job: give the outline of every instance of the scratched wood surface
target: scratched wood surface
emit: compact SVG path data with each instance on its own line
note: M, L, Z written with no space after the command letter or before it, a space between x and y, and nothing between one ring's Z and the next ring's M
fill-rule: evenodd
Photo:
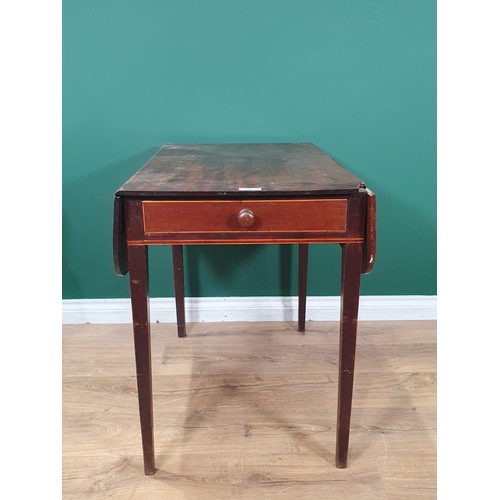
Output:
M297 332L295 322L188 324L186 340L177 337L175 324L152 324L156 458L157 474L144 477L137 400L131 325L67 325L63 327L63 491L65 499L113 498L124 499L265 499L269 498L304 499L436 499L436 322L413 322L360 322L348 469L336 469L334 456L337 385L338 322L307 322L305 335Z
M134 175L117 191L118 195L139 195L180 197L191 196L242 196L283 195L289 193L297 195L339 194L357 190L362 181L348 171L315 145L310 143L272 143L256 144L166 144Z

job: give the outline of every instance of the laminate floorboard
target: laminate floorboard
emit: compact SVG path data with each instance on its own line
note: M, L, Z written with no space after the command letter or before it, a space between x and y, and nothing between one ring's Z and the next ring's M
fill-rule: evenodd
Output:
M359 327L348 469L335 469L335 439L339 324L331 322L307 322L305 335L297 332L295 324L284 322L210 323L188 324L186 339L178 339L175 324L152 324L152 351L156 462L157 474L145 477L143 469L131 325L63 325L63 499L172 499L201 500L286 498L291 499L436 499L436 321L359 322Z

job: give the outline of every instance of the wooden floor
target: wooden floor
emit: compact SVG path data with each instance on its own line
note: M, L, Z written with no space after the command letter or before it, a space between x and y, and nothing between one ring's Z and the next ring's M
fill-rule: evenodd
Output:
M395 322L360 322L348 469L338 470L334 464L337 382L338 322L307 322L306 334L299 334L292 323L205 323L188 325L188 338L178 340L174 325L156 324L152 325L156 462L157 474L145 477L143 471L131 325L67 325L63 327L63 499L117 498L122 499L305 499L436 499L436 325L435 321Z

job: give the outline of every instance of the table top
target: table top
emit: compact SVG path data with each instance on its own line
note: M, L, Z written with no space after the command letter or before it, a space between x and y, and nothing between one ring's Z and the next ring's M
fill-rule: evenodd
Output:
M244 144L166 144L135 174L116 192L116 196L165 197L262 197L290 195L297 196L315 196L347 194L365 187L364 183L312 143L248 143Z

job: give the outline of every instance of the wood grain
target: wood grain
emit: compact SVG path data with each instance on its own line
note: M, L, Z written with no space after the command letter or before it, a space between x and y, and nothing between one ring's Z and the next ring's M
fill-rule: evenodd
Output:
M299 244L298 255L298 332L305 332L306 305L307 299L307 286L308 264L309 244Z
M145 474L149 475L154 474L155 469L154 464L153 407L151 354L151 343L149 309L148 246L138 247L128 247L128 259L130 263L130 289L132 309L135 354L137 383L139 390L138 394L142 435Z
M376 194L367 189L367 207L364 242L363 249L363 261L362 274L368 274L372 271L375 264L376 252Z
M125 276L128 272L127 249L125 228L123 199L115 195L114 200L113 238L113 256L116 275Z
M129 325L67 325L63 327L63 491L65 499L109 498L134 499L318 498L377 499L436 499L436 351L435 322L359 322L348 469L335 469L335 434L339 323L308 322L306 335L297 332L295 322L188 324L188 338L178 339L175 324L151 324L157 473L153 476L144 477L134 362L133 336Z
M339 381L337 409L337 426L336 463L338 468L347 468L347 462L353 389L357 331L360 283L362 259L362 244L350 245L342 245L341 307L340 336L339 356L340 360L338 372Z
M300 195L342 194L356 191L363 184L361 180L352 174L314 144L308 143L246 143L242 144L166 144L135 174L116 192L120 196L155 196L175 198L183 198L187 196L206 197L241 197L242 193L247 197L256 197L277 195L281 196L291 192Z
M243 200L165 201L145 200L142 204L143 210L144 232L150 234L186 233L219 232L238 231L246 233L253 232L307 232L311 233L320 232L344 232L346 228L347 199L304 199L302 200ZM255 218L253 222L248 228L244 228L238 221L238 215L243 210L250 210Z
M172 256L175 296L178 337L186 337L185 303L184 282L183 245L172 245Z

